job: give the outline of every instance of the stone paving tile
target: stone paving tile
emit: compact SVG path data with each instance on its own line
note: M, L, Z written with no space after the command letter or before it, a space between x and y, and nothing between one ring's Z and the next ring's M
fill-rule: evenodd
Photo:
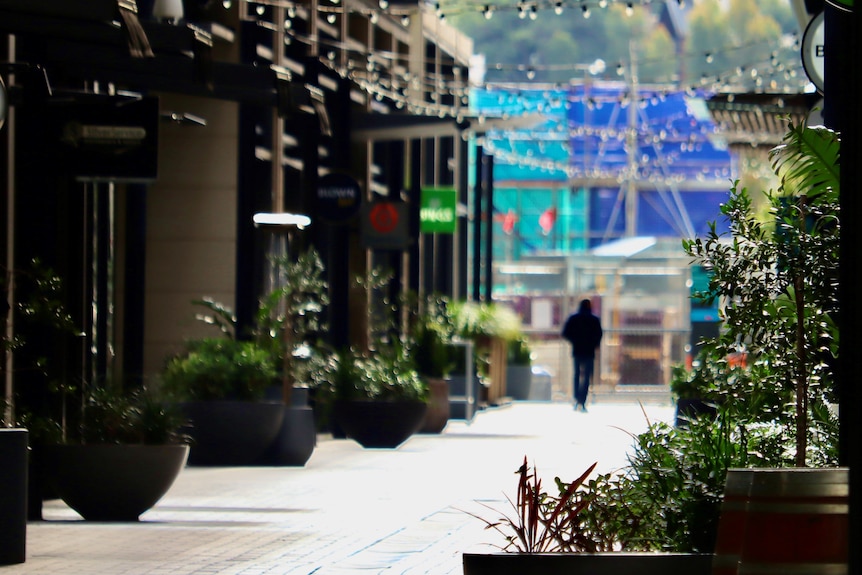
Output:
M451 422L442 435L416 436L396 450L364 450L353 441L322 438L309 463L303 468L186 468L168 494L136 523L86 523L60 501L47 502L44 513L47 520L28 524L27 563L0 568L1 575L461 575L461 553L471 550L486 550L494 535L462 510L482 511L480 500L504 509L504 493L511 493L515 484L514 472L526 454L544 476L574 477L595 460L601 472L622 466L632 439L628 435L646 427L647 419L672 421L671 405L602 404L591 406L589 414L574 413L569 405L525 402L479 413L472 423Z

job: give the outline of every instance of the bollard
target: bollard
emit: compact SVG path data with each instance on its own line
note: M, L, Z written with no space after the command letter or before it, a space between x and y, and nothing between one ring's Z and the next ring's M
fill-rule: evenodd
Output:
M25 562L27 513L28 434L27 429L12 429L0 428L0 566Z

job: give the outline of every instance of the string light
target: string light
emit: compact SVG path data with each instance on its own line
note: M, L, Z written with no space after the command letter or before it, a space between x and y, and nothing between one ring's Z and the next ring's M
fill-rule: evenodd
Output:
M400 109L407 108L416 113L437 116L455 116L460 113L454 103L468 107L470 90L466 83L467 76L463 75L464 81L424 74L412 78L398 70L409 69L406 61L409 55L366 48L367 52L381 57L371 59L370 70L361 64L357 66L349 56L338 58L339 51L345 54L362 53L354 46L320 37L302 36L291 23L285 22L286 36L320 48L321 58L335 73L362 83L363 89L379 101L390 101L391 105ZM788 67L778 61L779 54L773 49L764 63L749 63L736 69L738 77L733 73L718 74L699 78L695 85L707 89L717 89L724 85L742 86L745 81L752 83L759 89L794 91L807 82L800 66ZM379 0L373 8L350 9L340 6L327 6L318 8L336 23L340 14L359 13L373 21L386 13L406 26L410 25L408 16L399 14L399 8L387 0L389 12L376 9L381 4ZM573 65L545 66L537 64L521 68L521 72L531 83L544 71L584 69ZM538 1L521 1L521 10L532 19L539 9L550 6L563 10L567 0L557 0L542 5ZM583 11L589 13L590 6L600 6L602 1L576 0ZM486 3L480 7L487 17L499 8ZM296 17L296 9L292 4L287 6L288 16ZM504 71L507 65L488 65L488 69ZM438 1L432 8L441 15L444 11ZM621 61L617 67L622 76L625 72L625 64ZM724 50L745 50L746 46L734 46ZM601 101L592 100L588 106L601 106ZM711 51L705 54L712 61L716 52ZM271 0L283 6L285 0ZM413 91L404 88L411 85L416 85ZM705 52L700 52L696 57L703 58ZM644 106L644 101L638 101L637 105Z

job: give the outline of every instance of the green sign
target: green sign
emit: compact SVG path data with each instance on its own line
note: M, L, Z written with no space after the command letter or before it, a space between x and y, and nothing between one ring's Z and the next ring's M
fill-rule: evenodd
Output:
M457 194L455 189L449 188L433 188L429 189L422 189L420 213L420 232L425 233L438 233L453 234L456 229L457 218L456 214L457 204Z

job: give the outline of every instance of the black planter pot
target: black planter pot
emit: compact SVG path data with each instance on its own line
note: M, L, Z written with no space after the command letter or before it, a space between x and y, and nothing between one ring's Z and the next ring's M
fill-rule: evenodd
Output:
M156 504L169 489L185 464L189 453L189 445L131 445L101 444L97 445L61 445L49 447L53 470L51 480L63 501L88 521L137 521L139 516Z
M10 429L0 428L0 464L2 468L0 475L0 565L5 565L25 562L26 554L27 503L28 458L27 454L29 433L27 429L19 428Z
M528 365L509 365L506 369L506 395L515 400L528 400L530 396L530 392L532 385L532 366Z
M511 553L463 554L463 575L571 575L575 574L604 575L710 575L712 554L660 553L614 553L563 553L529 554Z
M418 431L422 424L427 410L427 403L419 401L364 401L336 400L333 405L333 416L348 437L353 439L366 448L396 448Z
M40 444L31 444L29 452L28 479L28 496L27 500L28 520L33 521L43 520L42 511L44 501L60 499L51 480L53 465L50 460L50 447Z
M261 465L272 466L304 466L310 458L316 445L316 424L313 410L309 407L293 406L284 406L283 419L279 431L273 441L257 462Z
M679 398L677 404L675 418L675 425L679 428L687 428L690 419L705 414L711 416L715 416L717 410L715 404L696 398Z
M185 431L193 438L188 464L198 466L241 466L253 464L270 446L281 428L284 416L284 404L280 402L267 402L219 400L215 401L195 401L182 403L181 407L191 426Z

